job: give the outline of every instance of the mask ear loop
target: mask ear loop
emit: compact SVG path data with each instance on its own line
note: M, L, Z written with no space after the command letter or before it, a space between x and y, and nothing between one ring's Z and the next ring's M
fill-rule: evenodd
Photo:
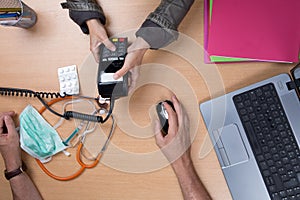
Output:
M92 168L96 166L99 162L103 154L103 148L97 156L96 160L91 164L88 165L82 162L80 155L81 151L82 151L83 143L81 142L78 146L76 157L77 162L80 164L80 169L76 172L73 174L69 176L63 177L55 175L48 170L40 160L36 159L37 164L38 164L43 171L49 176L57 180L64 181L72 180L82 174L85 169L88 168ZM47 105L50 106L58 102L62 101L66 99L72 99L72 97L66 97L62 98L58 98L48 102ZM39 111L40 115L41 114L46 110L46 107L44 105ZM107 141L106 144L107 146Z

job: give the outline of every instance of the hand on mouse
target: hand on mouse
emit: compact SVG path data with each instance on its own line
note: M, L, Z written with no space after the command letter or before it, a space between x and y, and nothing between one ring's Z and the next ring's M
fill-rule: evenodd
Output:
M172 164L173 166L182 161L191 161L190 154L190 144L191 146L189 127L189 120L182 105L179 102L175 95L172 98L173 106L174 104L175 112L172 108L168 103L164 102L164 105L167 111L169 118L169 125L168 134L164 137L161 132L161 126L159 120L156 121L155 132L156 133L155 137L157 145L159 146L166 157Z
M12 110L11 112L7 112L3 113L0 114L0 152L2 156L5 163L6 169L8 171L14 170L18 168L22 163L21 156L21 152L19 140L19 136L16 130L15 125L15 124L12 118L15 114ZM3 132L3 127L6 126L7 130L7 132Z

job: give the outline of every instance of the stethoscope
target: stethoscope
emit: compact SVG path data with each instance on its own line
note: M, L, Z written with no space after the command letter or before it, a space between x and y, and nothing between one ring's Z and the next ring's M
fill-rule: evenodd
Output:
M87 135L89 133L88 131L83 134L80 139L80 141L77 148L76 155L76 160L80 166L79 170L77 170L74 174L64 177L58 176L49 171L45 166L40 160L36 159L36 161L42 170L49 176L57 180L64 181L72 180L73 179L77 177L83 173L85 169L90 169L96 167L99 162L103 154L107 148L109 142L112 136L115 126L114 120L115 122L113 115L109 114L112 119L112 127L104 144L102 148L98 153L96 157L92 159L93 161L92 163L88 164L82 161L82 157L83 153L82 152L84 147L84 143ZM50 106L58 102L68 99L74 99L71 97L65 97L63 98L58 98L48 102L47 105ZM40 115L41 114L47 109L44 105L39 111Z

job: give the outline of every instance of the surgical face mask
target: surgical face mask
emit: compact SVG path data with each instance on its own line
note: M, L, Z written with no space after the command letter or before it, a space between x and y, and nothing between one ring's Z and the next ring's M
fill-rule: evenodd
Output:
M20 115L20 140L21 148L30 155L38 159L42 162L46 162L50 160L53 155L63 150L67 147L62 143L62 141L55 129L42 117L38 111L34 109L31 105L28 105L22 112Z

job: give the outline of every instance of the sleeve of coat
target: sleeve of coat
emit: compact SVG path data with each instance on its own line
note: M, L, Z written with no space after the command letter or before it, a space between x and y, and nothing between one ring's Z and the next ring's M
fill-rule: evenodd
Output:
M178 38L178 32L177 30L179 25L187 13L194 2L194 0L162 0L159 6L152 12L148 16L140 28L136 33L136 37L142 37L150 45L152 49L157 49L166 46L174 41Z
M105 25L106 21L106 19L103 11L101 7L97 2L96 0L67 0L66 2L62 3L61 4L64 9L69 9L69 15L72 20L77 24L78 24L83 32L83 33L88 34L89 32L88 27L86 23L87 20L94 19L99 19L102 24Z

